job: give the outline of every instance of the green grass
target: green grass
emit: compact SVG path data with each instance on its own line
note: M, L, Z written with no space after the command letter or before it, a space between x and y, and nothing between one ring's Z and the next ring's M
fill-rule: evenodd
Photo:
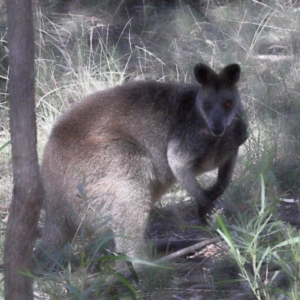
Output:
M224 239L227 245L220 260L230 259L238 269L237 281L246 282L246 291L241 290L242 294L252 293L258 299L299 299L299 235L296 230L277 219L276 206L280 197L299 198L300 166L300 127L299 123L300 109L300 38L298 33L300 18L299 9L292 0L252 1L223 1L225 5L216 5L216 1L207 1L205 6L198 6L196 1L181 1L175 8L165 3L163 8L146 1L133 2L126 11L123 5L114 7L107 1L93 7L86 5L82 10L66 15L51 14L50 10L36 10L36 103L38 134L38 149L41 156L48 135L55 120L75 102L79 101L86 95L130 80L151 79L163 81L194 82L192 70L195 64L202 61L217 69L231 62L240 62L243 71L240 88L250 125L250 137L241 150L233 182L221 200L232 212L227 219L223 213L212 225ZM74 272L69 263L63 272L47 274L36 279L36 289L51 299L85 299L95 286L104 282L113 275L109 263L90 286L86 284L88 276L87 265L79 263L80 268ZM184 277L175 266L175 271L152 270L140 286L131 281L120 287L113 296L102 291L101 297L116 297L124 292L124 299L131 299L136 291L144 299L168 299L171 295L183 292L182 283ZM1 81L0 102L0 197L3 216L9 204L12 185L8 119L8 105L6 101L6 83ZM225 299L217 291L218 282L213 282L216 289L207 296L204 291L195 289L191 297L209 297L213 299ZM285 284L277 286L279 276L284 276ZM162 200L161 207L170 205L167 200ZM204 272L201 264L198 271L200 278ZM211 181L211 176L205 176L205 182ZM1 30L0 41L6 39ZM213 278L218 281L217 270ZM187 263L179 266L185 270ZM280 266L274 272L273 266ZM0 0L0 8L5 5Z
M220 228L217 230L229 246L230 252L239 267L241 279L247 282L253 294L259 299L272 299L286 293L280 286L274 286L273 282L276 280L277 276L282 276L298 278L298 270L293 267L299 263L299 261L294 261L287 253L291 252L298 246L300 241L299 236L294 236L287 239L287 233L281 228L279 223L273 219L273 206L266 202L266 193L264 180L261 174L261 203L255 207L251 219L239 214L236 220L236 224L229 225L229 231L226 227L222 219L218 218ZM281 270L277 266L275 274L269 270L275 264L283 268Z

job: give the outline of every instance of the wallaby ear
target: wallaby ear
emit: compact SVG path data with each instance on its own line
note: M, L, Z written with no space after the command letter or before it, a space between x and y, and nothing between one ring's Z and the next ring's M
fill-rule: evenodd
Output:
M237 64L231 64L227 66L223 68L223 69L220 73L221 78L227 83L232 85L237 83L239 81L241 70L240 66Z
M200 63L194 67L194 74L197 81L202 85L206 85L210 83L212 81L217 78L218 75L208 66L204 64Z

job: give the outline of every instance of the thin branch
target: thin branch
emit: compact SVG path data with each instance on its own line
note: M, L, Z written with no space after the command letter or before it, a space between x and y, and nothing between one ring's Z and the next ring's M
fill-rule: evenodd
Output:
M207 239L196 244L182 249L177 251L162 258L155 261L154 263L159 264L174 260L175 259L179 257L181 257L188 254L192 252L196 252L205 247L208 245L218 243L216 242L220 242L221 239L219 237L217 238Z
M166 256L153 262L155 264L162 264L173 260L179 257L189 254L189 253L198 251L208 245L217 243L221 241L221 238L210 238L212 239L207 239L198 243L180 250ZM147 270L148 269L153 268L153 266L143 265L144 266L139 266L136 271L139 273ZM119 283L118 279L115 278L105 284L105 286L112 286ZM94 278L98 276L98 274L94 274L88 279L87 284L87 286L94 284ZM133 276L132 272L128 271L124 274L123 272L122 276L127 280L129 279Z

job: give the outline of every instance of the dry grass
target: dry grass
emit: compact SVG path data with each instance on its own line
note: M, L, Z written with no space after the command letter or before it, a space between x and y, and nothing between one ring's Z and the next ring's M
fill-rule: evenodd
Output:
M276 221L276 207L279 196L297 199L300 193L300 157L299 119L300 113L300 37L299 33L300 13L300 3L290 0L250 1L220 1L225 5L217 5L217 1L208 1L201 7L197 1L182 1L177 6L166 3L162 6L145 1L141 4L132 0L127 9L122 5L116 7L105 1L93 8L86 6L82 9L65 14L54 12L55 6L36 10L36 40L37 48L36 71L36 94L39 149L41 154L50 130L57 117L85 95L130 80L152 78L161 81L193 82L192 67L201 60L217 69L231 62L240 62L244 75L240 83L242 98L249 117L250 138L242 148L234 180L230 188L220 200L220 205L226 208L222 221L213 218L210 230L231 230L227 240L229 248L222 244L217 252L203 263L182 261L173 264L173 271L153 270L141 286L136 288L145 299L209 299L299 299L298 277L299 273L298 234L293 228ZM6 86L5 81L1 81L0 110L0 198L1 212L5 215L9 202L12 187L10 146L1 147L9 141L8 106L5 98ZM60 299L84 299L85 285L77 282L78 276L66 269L64 275L51 278L37 280L38 286L52 299L57 291L65 293L67 285L74 287L72 296L61 295ZM188 207L180 200L185 197L177 194L177 187L158 206L172 212L172 220L178 224L194 220ZM280 272L273 278L267 277L268 265L280 265ZM263 219L271 216L271 227L262 220L253 221L263 205ZM173 236L187 234L179 225L176 231L166 233ZM201 178L205 185L213 179L211 174ZM0 42L5 40L5 28L0 33ZM224 266L224 258L232 260L229 267ZM284 278L281 282L274 284L278 274ZM221 296L219 286L229 287ZM283 240L294 241L279 247ZM161 229L165 226L154 218ZM170 202L170 198L176 198L175 204ZM261 239L262 232L268 233ZM0 9L4 4L0 0ZM295 208L294 213L300 215ZM1 72L0 76L7 76Z

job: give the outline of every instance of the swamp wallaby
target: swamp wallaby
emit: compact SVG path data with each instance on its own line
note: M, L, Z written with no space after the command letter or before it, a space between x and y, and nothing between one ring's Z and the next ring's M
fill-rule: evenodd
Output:
M59 118L53 129L45 149L42 166L42 175L46 194L44 206L45 210L45 221L41 240L35 252L54 252L68 242L72 241L75 235L82 230L92 239L110 232L127 236L131 239L115 237L115 251L138 257L149 212L156 202L170 187L176 181L194 197L198 206L199 217L203 220L213 207L213 201L221 195L230 182L239 147L247 138L247 126L243 118L243 110L236 84L240 76L240 68L238 64L228 65L218 74L209 67L200 63L194 67L195 78L200 85L136 81L92 94L73 107ZM216 183L209 189L203 190L196 179L196 175L215 169L219 168ZM103 221L106 216L111 217L107 222ZM84 196L78 190L85 190Z

